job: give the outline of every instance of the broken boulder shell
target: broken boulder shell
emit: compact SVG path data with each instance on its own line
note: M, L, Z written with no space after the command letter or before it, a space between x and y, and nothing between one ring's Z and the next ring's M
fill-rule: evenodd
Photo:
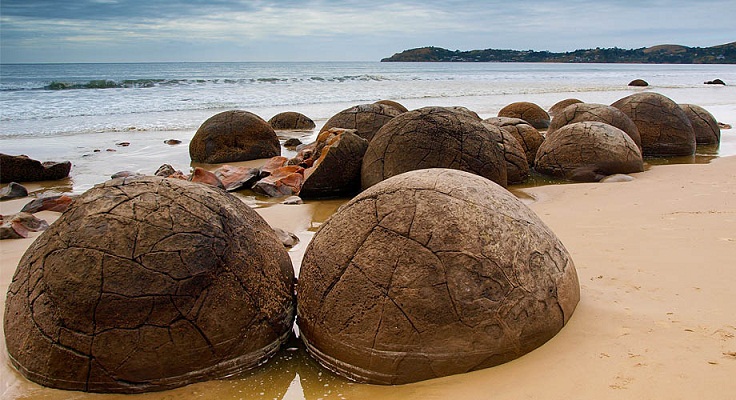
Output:
M555 335L570 318L579 300L579 283L572 259L554 233L525 205L501 186L474 174L450 169L428 169L413 171L392 177L363 192L342 207L321 226L306 250L300 270L298 297L298 325L309 354L327 368L356 381L380 384L401 384L466 372L493 366L512 360L540 346Z
M4 319L6 343L11 363L27 378L44 386L82 391L132 393L168 389L203 380L221 378L258 365L273 355L290 334L294 315L293 271L289 256L267 223L239 199L211 186L157 177L116 179L97 186L84 193L45 233L41 234L22 257L8 290Z

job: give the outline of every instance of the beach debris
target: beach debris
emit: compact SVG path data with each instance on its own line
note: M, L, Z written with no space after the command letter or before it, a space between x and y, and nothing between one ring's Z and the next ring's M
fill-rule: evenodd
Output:
M319 131L323 132L333 128L354 129L356 134L370 142L378 130L385 124L395 117L403 113L393 106L373 103L374 104L361 104L341 111L330 118Z
M189 144L189 151L192 161L206 163L221 163L243 161L266 158L280 155L281 149L280 143L272 127L260 117L247 111L237 110L230 110L215 115L206 120L199 128Z
M165 390L196 382L227 377L266 362L291 335L295 311L293 267L286 249L266 222L239 198L206 185L151 176L133 179L110 180L87 191L56 222L30 245L8 290L4 326L10 361L26 378L49 387L80 391L130 393Z
M695 135L692 125L683 110L671 99L661 94L653 92L640 92L620 99L611 105L624 112L636 125L641 138L642 152L643 156L663 157L668 156L689 156L695 154L696 144Z
M279 113L273 116L268 122L274 130L313 130L316 126L314 121L305 115L294 111L288 111Z
M590 182L597 181L606 176L618 173L624 174L644 171L642 153L628 134L618 128L601 122L591 121L584 121L566 125L549 134L538 150L535 162L535 169L542 174L578 181Z
M507 181L509 185L522 183L528 178L530 170L524 149L514 135L494 124L483 122L484 126L489 130L489 134L499 145L503 152L506 161Z
M467 114L443 107L426 107L400 114L384 125L370 142L364 158L361 173L361 188L366 189L389 177L417 169L434 168L453 168L477 174L493 181L505 187L507 183L506 161L502 150L485 125Z
M716 79L712 80L704 82L704 84L715 85L726 85L725 82L720 79Z
M7 200L24 197L28 196L28 190L22 185L16 182L10 182L9 184L0 190L0 200Z
M691 123L694 131L697 145L715 145L720 143L720 128L716 119L712 114L702 107L694 104L679 104L680 108L684 111Z
M31 214L26 212L21 212L11 215L0 215L0 239L14 239L27 238L30 232L36 232L45 230L49 227L48 223L44 220L37 218Z
M177 139L168 139L164 141L165 144L170 145L177 145L182 143L182 141Z
M559 332L570 318L580 298L578 278L572 259L562 243L528 207L501 186L474 174L450 169L423 169L397 175L372 186L341 207L315 234L303 257L297 294L299 331L309 354L331 370L350 379L375 384L401 384L477 370L510 361L540 346Z
M205 184L220 188L225 189L224 185L216 175L212 172L206 170L200 167L195 167L192 173L188 176L187 181Z
M383 99L375 102L374 104L380 104L387 105L393 107L402 113L408 111L408 110L405 106L398 102L391 100Z
M635 79L630 82L629 82L628 86L639 87L645 87L649 86L649 83L646 81L642 79Z
M301 140L297 138L290 138L284 141L284 147L296 147L302 144Z
M548 128L550 123L550 117L547 112L535 103L522 101L520 102L515 102L507 105L498 112L497 116L502 117L519 118L525 121L534 127L534 128L543 130Z
M52 161L42 162L32 159L25 155L18 155L16 156L0 153L0 183L41 181L52 180L60 180L68 177L72 166L70 161L56 162Z
M282 200L282 204L289 205L297 205L304 204L303 200L301 197L297 196L288 196L283 202Z
M547 131L547 135L564 126L575 122L592 121L602 122L611 125L620 129L629 135L636 144L639 149L642 150L641 139L637 126L629 117L620 110L612 106L602 104L588 103L578 103L569 106L553 118Z
M564 99L559 101L552 106L548 109L548 113L553 121L555 116L563 111L567 106L578 103L583 103L583 101L576 98L570 98Z
M287 231L281 228L274 227L273 229L276 234L277 238L280 240L284 247L290 248L294 246L300 242L299 238L293 233Z
M215 170L214 173L224 186L225 190L230 191L234 191L242 189L250 189L255 182L259 179L260 171L258 168L233 166L229 165L223 165Z
M538 130L523 120L518 118L500 117L491 117L482 121L485 123L495 125L499 127L503 130L513 135L517 140L524 150L527 161L530 167L533 167L534 160L539 147L544 140L544 138Z
M65 212L72 203L74 198L72 196L64 194L58 195L49 195L37 198L24 205L20 212L32 213L31 214L43 211Z

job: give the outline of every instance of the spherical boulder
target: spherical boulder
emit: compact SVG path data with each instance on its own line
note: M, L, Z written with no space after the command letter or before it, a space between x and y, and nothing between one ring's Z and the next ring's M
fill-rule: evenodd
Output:
M720 143L720 128L716 119L712 114L702 107L694 104L680 104L680 108L684 111L691 123L696 137L696 144L701 145L716 145Z
M620 173L624 174L643 171L643 161L641 153L636 145L628 135L620 129L604 123L591 121L585 121L566 125L549 135L538 151L535 162L535 168L538 172L548 175L579 181L597 181L608 175Z
M575 122L592 121L602 122L618 128L622 130L630 136L640 150L642 149L641 138L636 124L625 114L620 110L612 106L602 104L590 103L576 103L567 107L560 113L553 118L547 133L548 135L561 127Z
M387 100L383 99L385 100L380 100L375 102L375 104L381 104L388 105L395 108L401 112L407 112L408 110L405 106L398 102L391 100Z
M427 169L405 173L383 181L360 194L342 207L322 225L305 252L300 272L298 299L298 326L308 352L328 368L353 380L378 384L402 384L490 367L512 360L538 347L555 335L570 318L579 300L579 286L574 264L562 243L529 208L502 187L477 175L451 169Z
M206 163L219 163L243 161L272 157L280 155L281 149L278 138L269 123L253 113L240 110L231 110L214 115L201 125L190 142L189 149L191 161Z
M529 102L514 102L504 107L499 111L498 116L500 117L519 118L526 121L536 129L547 129L550 123L550 116L546 111L536 104Z
M370 143L364 156L361 172L361 183L364 190L387 178L409 171L428 168L450 168L474 173L506 186L507 180L506 164L502 149L483 124L467 114L442 107L426 107L400 114L381 128Z
M504 157L506 161L507 179L507 184L512 185L522 183L528 178L530 167L526 157L524 149L517 139L515 135L502 129L495 125L489 123L483 122L489 132L499 145L503 151Z
M527 161L530 167L533 166L534 161L538 148L545 139L536 128L533 127L523 120L518 118L500 117L491 117L482 121L485 123L495 125L499 127L503 130L513 135L524 150Z
M625 113L636 125L641 138L642 152L644 156L688 156L694 154L696 146L695 135L691 123L683 111L674 101L663 95L653 92L642 92L625 97L611 104Z
M288 111L274 115L268 122L274 130L311 130L315 128L315 124L314 121L305 115L297 112Z
M403 113L394 106L378 103L371 104L362 104L344 110L331 117L319 131L323 132L333 128L355 129L357 135L369 141L370 142L377 131L385 124L393 118Z
M88 190L45 232L32 243L20 262L8 290L4 319L5 336L11 363L27 378L45 386L82 391L131 393L168 389L199 381L224 377L260 364L274 354L290 334L294 315L294 276L290 259L274 232L260 216L237 198L211 186L160 177L118 178Z
M552 119L558 114L562 112L567 106L578 103L584 103L580 100L575 98L562 99L564 100L559 101L549 108L548 113Z
M642 79L635 79L630 82L629 82L628 86L639 87L644 87L649 86L648 82Z

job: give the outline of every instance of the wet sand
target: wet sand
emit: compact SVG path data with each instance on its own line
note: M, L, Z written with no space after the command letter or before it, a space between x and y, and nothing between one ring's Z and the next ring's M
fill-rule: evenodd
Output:
M457 399L680 398L729 399L736 393L736 296L733 289L736 279L736 156L719 158L708 164L670 165L657 166L636 175L633 182L554 185L521 189L534 199L529 206L551 227L572 254L581 283L581 300L568 325L547 344L516 360L490 369L402 386L384 387L350 383L318 367L295 341L263 368L225 380L200 383L169 391L135 396L96 395L43 388L22 378L9 364L3 340L0 346L0 398L6 399L159 399L318 398ZM270 224L295 232L303 241L290 251L296 267L313 232L345 200L332 200L295 206L278 204L255 208ZM4 294L18 261L33 238L0 241L0 292ZM0 203L0 212L7 214L18 210L28 199ZM44 212L36 215L50 222L59 214Z

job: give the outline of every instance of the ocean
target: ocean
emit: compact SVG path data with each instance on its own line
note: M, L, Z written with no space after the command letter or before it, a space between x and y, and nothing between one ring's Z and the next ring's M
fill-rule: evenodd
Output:
M298 111L313 119L319 127L334 114L353 105L387 99L398 101L410 109L432 105L460 105L475 111L483 118L494 116L503 106L516 101L531 101L547 109L559 100L572 97L588 102L609 104L622 97L640 90L657 91L680 103L692 103L705 107L721 122L736 122L736 89L731 86L704 85L705 81L719 78L727 83L736 82L736 68L732 65L576 64L520 63L392 63L366 62L250 63L142 63L120 64L4 64L0 66L0 153L23 154L42 160L70 160L74 164L71 191L80 192L121 170L152 173L164 162L187 171L191 166L186 145L201 123L216 113L231 109L251 111L267 120L281 111ZM626 86L636 77L648 81L650 86L643 89ZM182 145L173 147L162 143L171 138L182 140ZM128 147L115 146L122 142L131 143Z

